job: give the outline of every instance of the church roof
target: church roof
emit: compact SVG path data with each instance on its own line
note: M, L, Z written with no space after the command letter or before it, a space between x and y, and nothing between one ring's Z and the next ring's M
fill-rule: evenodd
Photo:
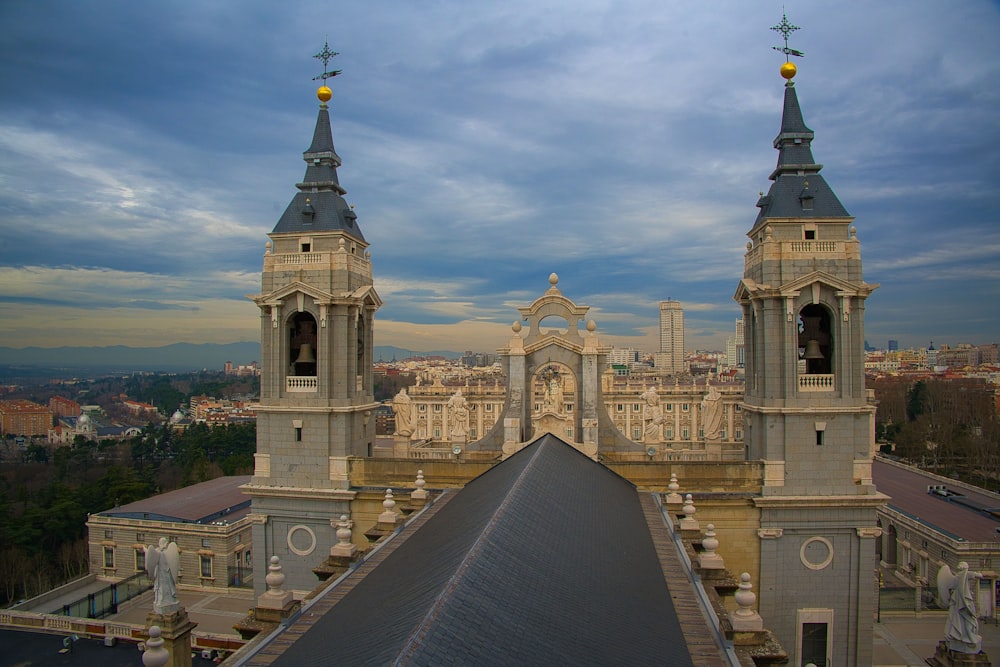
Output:
M298 233L344 231L360 241L364 240L353 211L343 197L347 192L340 186L337 169L342 163L334 148L333 138L328 107L324 102L320 107L311 144L302 155L307 167L302 183L295 184L299 190L279 219L272 233Z
M402 542L366 574L367 561L317 600L280 636L261 649L260 660L275 666L343 664L361 665L534 664L650 664L695 665L675 605L676 591L669 590L639 494L630 483L552 435L545 435L459 490L447 493L393 539ZM712 636L704 624L699 638ZM717 660L723 649L710 648ZM377 561L378 549L367 560Z
M811 150L814 132L805 124L793 82L789 81L785 87L783 111L780 131L773 144L779 153L777 165L769 177L774 182L766 195L762 196L757 204L760 209L754 228L766 218L843 218L851 217L820 173L823 165L816 163Z

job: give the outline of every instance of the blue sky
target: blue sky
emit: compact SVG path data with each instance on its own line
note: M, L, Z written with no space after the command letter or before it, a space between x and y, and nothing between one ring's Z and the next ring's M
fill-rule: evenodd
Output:
M658 300L677 298L685 307L687 348L722 348L739 312L731 297L742 274L744 244L778 154L770 145L779 128L783 79L778 76L781 3L636 1L508 2L133 2L37 0L0 5L0 346L131 345L258 340L258 311L244 296L259 291L264 242L299 182L316 115L315 81L323 66L312 57L328 41L344 74L334 79L331 111L341 179L372 251L376 288L385 302L376 319L376 343L416 349L493 350L507 338L517 309L544 292L554 271L566 296L588 306L604 341L654 351ZM799 59L798 94L825 178L856 220L868 281L882 285L867 302L866 337L877 346L894 337L904 345L1000 341L1000 11L996 2L919 0L785 2Z

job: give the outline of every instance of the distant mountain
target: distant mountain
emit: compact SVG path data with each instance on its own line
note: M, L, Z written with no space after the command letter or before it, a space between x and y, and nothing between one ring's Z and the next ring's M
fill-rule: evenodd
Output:
M157 347L108 346L104 347L66 347L50 348L32 347L20 348L0 347L0 367L0 378L18 374L18 370L29 368L62 369L79 369L94 372L123 372L146 371L180 372L205 369L222 370L227 360L236 365L247 364L260 359L260 345L256 342L238 342L226 344L202 344L180 343ZM400 360L415 356L440 356L451 359L459 358L462 354L451 351L416 352L392 346L375 346L374 360L390 361L394 358Z
M157 347L131 347L127 346L42 348L38 347L16 348L0 347L0 365L16 367L31 367L100 370L110 372L155 371L178 372L204 369L223 370L226 361L232 361L235 365L248 364L260 358L260 345L256 342L239 342L226 344L202 344L180 343Z

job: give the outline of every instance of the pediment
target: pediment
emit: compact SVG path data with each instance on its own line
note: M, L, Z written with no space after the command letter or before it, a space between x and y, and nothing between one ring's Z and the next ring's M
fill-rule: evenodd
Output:
M827 286L842 296L858 296L867 297L878 285L871 285L863 282L859 283L851 282L822 271L814 271L781 286L778 291L781 296L794 296L817 283Z
M557 346L578 354L582 353L584 346L565 339L562 334L553 333L547 334L529 344L526 344L524 348L526 354L532 354L551 346Z
M333 295L322 291L308 284L299 281L295 281L267 294L254 295L249 297L259 305L272 305L284 301L294 294L300 293L311 298L318 303L321 302L329 302L333 299Z

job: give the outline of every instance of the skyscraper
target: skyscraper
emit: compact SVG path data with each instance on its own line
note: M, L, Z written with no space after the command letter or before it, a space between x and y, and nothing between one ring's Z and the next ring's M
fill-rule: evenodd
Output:
M668 300L659 302L659 329L660 343L659 352L655 356L655 364L656 368L668 373L680 373L684 371L684 313L680 301Z

